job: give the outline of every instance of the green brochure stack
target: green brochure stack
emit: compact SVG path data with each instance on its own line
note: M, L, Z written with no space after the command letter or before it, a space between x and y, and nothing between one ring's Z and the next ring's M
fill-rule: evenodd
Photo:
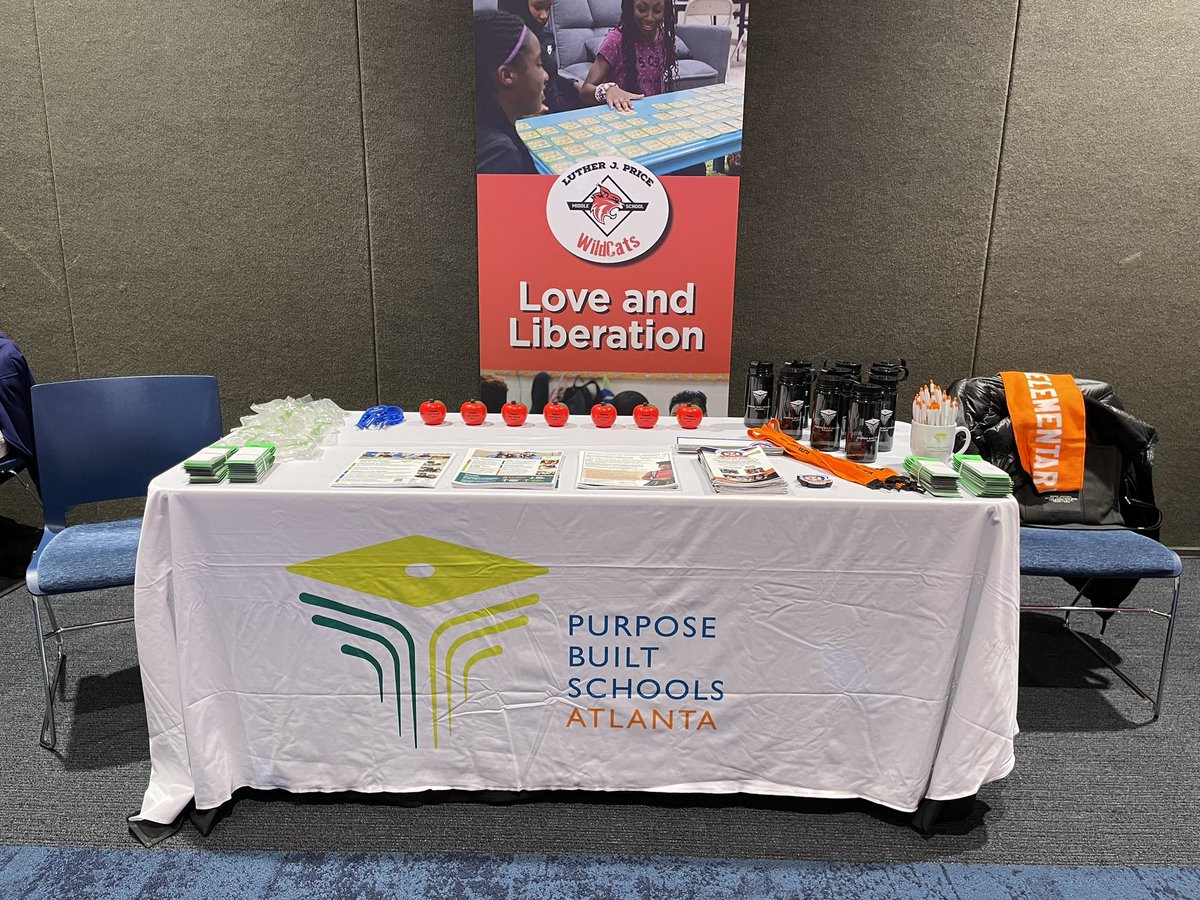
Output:
M228 474L228 458L239 448L222 445L213 445L199 450L183 462L182 467L188 475L190 484L213 484L223 482Z
M934 458L907 456L904 461L904 467L909 473L917 478L918 482L929 494L939 497L958 497L959 474L950 465Z
M953 457L954 466L958 471L963 488L973 495L988 498L1005 496L1011 494L1013 489L1012 479L1005 471L976 455L959 454Z
M231 483L259 483L275 462L275 445L268 443L252 443L240 448L230 456L227 463Z

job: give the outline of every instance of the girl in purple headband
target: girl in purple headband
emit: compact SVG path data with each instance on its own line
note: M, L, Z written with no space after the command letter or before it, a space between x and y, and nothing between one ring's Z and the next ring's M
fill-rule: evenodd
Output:
M518 119L539 114L541 110L548 76L542 64L540 43L534 33L516 16L495 10L481 10L474 13L476 90L476 136L477 172L483 174L536 174L536 169L531 155L516 133L515 123Z

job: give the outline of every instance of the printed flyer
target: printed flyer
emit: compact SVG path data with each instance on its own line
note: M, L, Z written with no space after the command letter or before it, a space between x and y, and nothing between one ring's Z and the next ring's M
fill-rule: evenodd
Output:
M731 2L729 15L690 15L670 0L498 0L494 10L475 0L476 136L479 255L481 398L494 412L507 400L521 400L535 413L555 398L582 415L599 399L609 399L623 416L647 401L668 415L677 402L694 402L713 416L727 410L745 77L746 4Z

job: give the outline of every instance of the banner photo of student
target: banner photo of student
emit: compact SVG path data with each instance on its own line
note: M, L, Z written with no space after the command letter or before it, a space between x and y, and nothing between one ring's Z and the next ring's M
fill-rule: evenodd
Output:
M476 138L479 253L481 398L494 412L507 400L520 400L537 416L549 400L561 399L579 415L606 398L625 416L639 403L651 402L667 415L679 402L694 402L715 416L727 410L742 135L748 0L473 0L476 86Z

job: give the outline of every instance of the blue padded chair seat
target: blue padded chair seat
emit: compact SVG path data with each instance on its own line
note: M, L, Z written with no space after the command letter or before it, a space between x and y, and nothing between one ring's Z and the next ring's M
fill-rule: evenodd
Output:
M1153 539L1131 531L1119 530L1048 529L1021 527L1020 532L1020 572L1025 575L1069 576L1076 577L1166 578L1180 575L1182 568L1180 557L1174 552Z
M142 518L72 526L58 533L42 550L37 560L37 584L39 593L66 593L129 585L133 583Z

